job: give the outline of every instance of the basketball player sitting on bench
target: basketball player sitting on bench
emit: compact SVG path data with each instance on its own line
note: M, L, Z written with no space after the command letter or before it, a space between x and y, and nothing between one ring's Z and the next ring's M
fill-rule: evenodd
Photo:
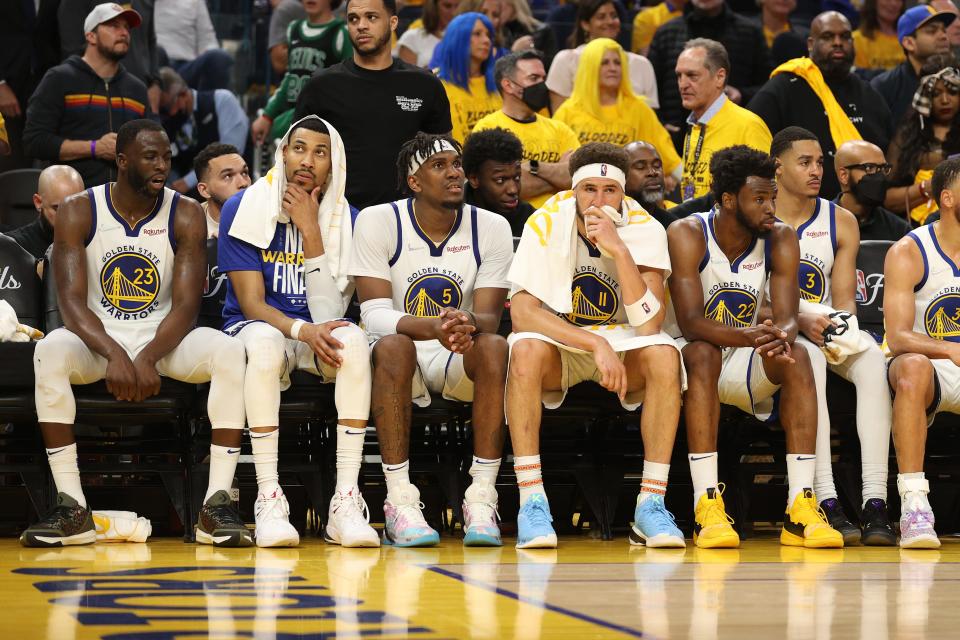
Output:
M460 145L451 137L420 133L401 147L397 165L399 188L413 197L364 209L357 219L350 272L355 278L365 330L376 340L373 350L373 412L388 490L385 505L384 543L400 546L436 545L440 536L424 520L418 489L409 481L410 400L427 407L431 393L440 393L444 398L473 403L472 418L475 453L470 471L473 480L464 497L464 545L500 546L495 484L499 469L504 433L503 398L507 364L507 341L497 333L508 289L507 274L512 256L512 237L508 221L495 213L464 204Z
M206 221L199 204L164 187L170 168L170 144L160 124L144 119L125 123L116 134L118 182L96 186L65 201L58 212L53 249L53 264L63 325L38 343L34 355L36 409L58 495L53 511L21 535L24 546L56 546L93 543L96 537L92 516L81 488L73 426L77 410L71 387L105 379L108 391L119 401L141 401L159 393L162 375L189 383L210 382L207 411L213 428L211 449L239 447L245 419L243 405L235 401L235 391L243 386L245 361L242 343L211 328L195 328L206 272ZM215 461L212 456L209 492L215 495L200 515L217 523L218 535L242 544L245 529L228 495L237 461Z

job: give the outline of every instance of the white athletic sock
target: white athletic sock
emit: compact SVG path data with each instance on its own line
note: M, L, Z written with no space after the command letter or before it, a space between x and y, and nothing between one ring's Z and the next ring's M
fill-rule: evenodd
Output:
M644 460L641 488L639 496L640 504L653 495L665 496L667 487L670 464L658 463Z
M237 446L232 448L211 444L210 449L210 455L208 489L204 498L204 503L208 500L218 491L223 490L229 493L231 489L241 449Z
M401 489L410 484L409 473L409 459L397 464L392 464L382 463L382 469L384 473L387 487L388 499L391 492Z
M75 443L63 447L51 448L46 449L49 464L55 483L58 492L66 493L78 502L80 506L87 508L87 503L81 486L78 466L77 447Z
M789 491L788 492L788 509L792 506L796 497L801 494L804 489L812 489L814 478L816 471L816 455L812 454L788 454L786 455Z
M363 448L366 429L350 427L338 423L337 428L336 455L336 491L346 494L353 487L357 486L363 455Z
M501 458L493 459L485 459L477 456L473 456L472 463L468 474L473 478L473 484L483 483L495 486L501 463Z
M709 488L715 488L718 484L718 456L717 452L708 452L704 453L691 453L687 455L691 473L693 488L694 510L701 496L704 496Z
M908 508L920 508L933 511L927 496L929 492L929 484L925 477L925 472L913 472L911 473L900 473L897 477L897 481L898 491L900 495L902 511Z
M270 496L279 488L278 457L279 428L269 432L250 432L251 442L259 493L266 496Z
M533 495L538 493L546 496L542 478L541 459L539 454L534 456L514 456L514 465L519 491L519 501L521 506Z

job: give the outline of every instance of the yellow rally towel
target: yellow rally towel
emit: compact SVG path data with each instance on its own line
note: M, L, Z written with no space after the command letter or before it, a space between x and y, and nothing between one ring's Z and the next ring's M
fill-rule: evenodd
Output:
M910 217L916 222L922 226L925 222L927 217L934 212L938 210L936 203L933 199L929 199L920 203L911 210ZM914 182L914 184L918 184L926 180L931 180L933 175L933 170L923 169L917 171Z
M781 73L791 73L805 80L822 103L827 114L832 139L836 148L840 147L843 143L852 140L862 140L862 137L847 115L839 104L824 80L821 72L811 59L804 57L789 60L778 67L771 73L771 78Z

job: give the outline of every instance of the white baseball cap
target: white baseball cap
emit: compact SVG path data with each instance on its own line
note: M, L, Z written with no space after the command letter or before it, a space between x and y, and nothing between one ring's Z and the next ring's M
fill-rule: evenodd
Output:
M84 33L93 32L100 24L111 20L119 16L126 16L130 28L135 28L141 25L142 19L139 13L131 8L122 6L116 3L104 3L96 6L86 17L84 23Z

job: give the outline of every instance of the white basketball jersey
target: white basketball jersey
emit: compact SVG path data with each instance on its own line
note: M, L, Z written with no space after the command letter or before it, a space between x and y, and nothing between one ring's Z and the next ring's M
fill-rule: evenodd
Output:
M605 325L629 324L623 305L615 260L602 256L599 250L586 240L583 236L578 234L576 260L571 288L572 304L572 313L558 314L574 325L585 327Z
M915 241L923 257L924 269L923 277L915 288L915 317L913 331L937 339L960 343L960 270L942 250L937 239L934 224L929 224L907 234Z
M756 237L743 253L731 262L718 244L714 228L715 211L692 214L700 220L706 244L706 250L699 267L704 303L705 317L730 326L740 328L754 325L763 298L769 262L768 244L765 239Z
M108 335L119 343L133 357L153 338L160 323L170 311L172 294L170 283L173 269L175 242L173 235L173 221L180 195L165 187L152 212L131 228L116 210L112 202L109 183L88 189L92 219L90 235L86 241L87 275L87 304L102 322Z
M800 248L800 260L798 274L801 300L832 306L832 301L830 281L837 247L836 220L835 204L819 197L816 202L816 207L810 219L799 226L796 230Z
M512 256L512 236L507 219L494 213L466 204L461 206L448 237L437 245L421 229L414 212L414 202L412 198L364 209L357 219L350 275L378 277L391 280L394 308L410 315L421 317L438 317L442 308L451 307L472 312L474 289L490 287L509 289L507 274Z

